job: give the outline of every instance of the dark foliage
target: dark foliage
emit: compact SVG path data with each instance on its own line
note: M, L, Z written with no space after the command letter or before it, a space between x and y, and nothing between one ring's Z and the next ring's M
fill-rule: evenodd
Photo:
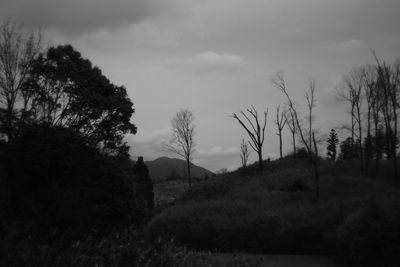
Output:
M149 210L153 209L154 207L154 200L153 183L150 177L149 172L149 171L143 160L143 157L138 157L138 159L133 168L133 172L135 175L137 180L136 183L137 188L137 192L142 195L142 198L146 201L146 205Z
M40 231L48 231L53 228L63 231L72 229L77 232L93 229L102 230L113 225L122 224L139 223L144 216L143 202L134 190L135 177L131 174L132 166L127 158L114 157L99 153L97 149L87 146L86 140L71 130L59 127L50 127L43 125L33 125L25 129L21 135L15 139L13 144L7 147L7 159L1 163L6 173L3 183L4 189L9 192L9 199L4 204L9 216L26 220Z
M332 128L329 137L327 141L327 153L328 159L335 161L336 160L337 150L337 144L339 143L338 136L335 130L333 129Z
M27 106L27 115L37 121L57 126L67 127L86 136L92 145L102 147L104 151L112 153L127 153L127 148L123 141L124 133L136 133L136 127L129 121L134 111L132 102L127 95L126 89L122 86L115 86L103 75L100 69L94 66L70 45L50 47L46 54L41 54L33 63L29 73L29 79L24 83L23 92L24 100Z

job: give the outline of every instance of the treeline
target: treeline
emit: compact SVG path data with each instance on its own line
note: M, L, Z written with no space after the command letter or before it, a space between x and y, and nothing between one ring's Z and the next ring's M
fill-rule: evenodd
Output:
M348 104L351 121L350 126L346 127L350 132L350 136L340 144L341 152L340 158L345 160L355 158L359 158L359 166L361 174L366 175L377 173L379 169L380 160L384 158L392 160L394 171L394 179L397 186L399 185L397 156L398 138L399 90L400 90L400 61L395 61L392 65L378 59L374 53L376 64L363 66L354 69L344 77L343 84L339 90L340 97Z
M5 22L0 25L0 202L0 216L4 222L18 220L24 221L29 235L37 233L44 237L51 232L73 232L77 234L95 230L101 232L117 225L140 225L153 207L153 186L142 157L135 163L130 158L128 153L129 147L123 139L126 133L136 134L137 128L130 120L134 112L133 103L129 98L125 87L115 85L106 78L98 67L94 66L70 45L60 45L44 49L41 32L28 33L22 27L11 22Z

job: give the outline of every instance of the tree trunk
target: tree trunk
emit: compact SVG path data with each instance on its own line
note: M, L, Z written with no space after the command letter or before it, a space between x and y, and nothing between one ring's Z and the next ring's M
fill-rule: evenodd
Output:
M284 158L283 157L282 148L282 133L280 130L279 134L280 148L280 159Z
M262 155L262 151L261 149L258 153L259 161L259 168L260 172L263 172L263 162Z
M320 192L319 177L318 160L318 151L316 142L314 134L312 136L315 153L314 153L312 162L313 162L314 171L315 179L315 187L317 200L321 199L320 198Z
M295 137L295 133L292 133L292 138L293 148L294 158L296 158L296 151L297 153L296 148Z
M191 173L190 162L190 158L187 158L187 167L188 183L190 188L192 184L191 177Z

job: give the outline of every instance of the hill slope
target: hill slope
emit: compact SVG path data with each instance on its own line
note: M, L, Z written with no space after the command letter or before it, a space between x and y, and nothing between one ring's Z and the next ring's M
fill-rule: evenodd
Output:
M146 161L145 163L149 169L150 175L153 181L158 182L167 180L167 176L171 176L176 179L186 179L186 161L180 159L164 157L161 157L157 159L152 161ZM191 171L192 177L202 179L207 175L210 176L214 174L205 168L201 167L191 164Z
M396 189L390 184L377 177L373 180L358 175L355 163L320 161L320 201L315 198L313 173L306 161L286 159L266 164L262 174L256 172L256 166L217 176L192 186L175 204L153 217L147 228L147 236L151 241L160 238L167 240L172 239L179 244L207 251L260 253L271 254L302 254L334 256L365 266L369 262L374 266L395 266L400 250L399 242L393 244L392 240L400 240L400 198Z

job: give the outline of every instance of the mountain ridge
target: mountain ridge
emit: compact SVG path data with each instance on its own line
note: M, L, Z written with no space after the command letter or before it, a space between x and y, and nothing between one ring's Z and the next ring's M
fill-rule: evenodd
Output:
M186 161L181 159L175 158L171 158L164 156L151 161L146 161L145 164L147 165L151 177L154 182L160 182L165 181L168 179L175 179L186 180L187 174L187 169ZM208 176L214 175L214 173L210 171L203 167L195 165L196 164L191 163L191 170L192 178L202 179Z

